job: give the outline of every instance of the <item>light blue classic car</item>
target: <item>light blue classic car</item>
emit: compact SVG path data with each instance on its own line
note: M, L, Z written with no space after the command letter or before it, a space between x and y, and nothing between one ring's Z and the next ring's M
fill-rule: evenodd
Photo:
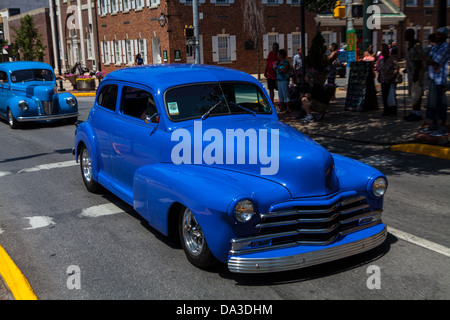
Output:
M12 129L19 128L22 122L37 121L51 121L65 119L70 123L76 123L78 116L78 106L76 98L71 94L66 92L58 94L57 89L54 72L51 66L45 63L24 61L22 62L14 62L0 63L0 117L5 118Z
M81 175L87 189L94 193L106 188L132 206L155 229L165 235L179 237L188 260L197 267L205 268L218 261L226 263L231 272L258 273L297 269L342 258L369 250L383 243L387 234L385 225L381 219L384 195L387 188L387 178L379 171L360 162L329 152L305 135L280 121L264 87L252 76L235 70L211 66L178 64L161 66L143 66L121 69L108 74L99 86L96 99L87 121L78 124L75 134L73 153L80 164Z

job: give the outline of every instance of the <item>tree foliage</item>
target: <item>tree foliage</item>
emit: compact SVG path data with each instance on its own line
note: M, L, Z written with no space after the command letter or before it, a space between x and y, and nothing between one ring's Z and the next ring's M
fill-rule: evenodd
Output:
M18 48L22 60L31 61L43 61L44 55L44 51L46 47L43 45L42 36L39 32L35 25L32 17L27 14L21 19L19 28L11 27L16 34L15 39L15 46L16 52ZM18 51L13 54L17 55Z

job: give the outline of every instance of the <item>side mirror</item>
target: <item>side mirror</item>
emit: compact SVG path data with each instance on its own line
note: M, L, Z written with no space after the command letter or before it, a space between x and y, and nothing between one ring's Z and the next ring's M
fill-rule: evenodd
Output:
M154 114L150 116L148 115L146 115L145 120L144 118L145 123L149 124L152 123L153 119L155 119L155 122L158 123L159 123L159 113L154 113Z

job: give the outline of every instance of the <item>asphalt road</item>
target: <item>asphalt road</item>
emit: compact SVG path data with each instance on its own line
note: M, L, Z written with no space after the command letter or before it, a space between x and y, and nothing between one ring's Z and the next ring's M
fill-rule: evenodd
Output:
M386 242L374 250L349 258L301 270L265 275L242 275L230 273L224 264L206 272L195 268L187 260L179 244L155 231L126 204L108 192L98 195L88 193L82 182L79 169L72 154L74 126L61 124L30 124L19 130L10 130L5 122L0 122L0 243L24 274L39 299L231 299L235 300L324 299L450 299L450 257L448 253L450 246L450 166L448 161L419 155L392 152L387 147L353 143L334 139L315 139L331 151L358 159L377 167L388 175L389 187L385 200L384 220L391 229ZM94 98L79 98L81 120L86 120Z

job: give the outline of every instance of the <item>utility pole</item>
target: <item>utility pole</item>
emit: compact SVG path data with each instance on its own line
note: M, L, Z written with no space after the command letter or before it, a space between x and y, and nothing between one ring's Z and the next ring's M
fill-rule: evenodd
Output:
M195 50L195 64L200 64L200 48L199 41L200 43L199 34L199 23L198 4L198 0L192 0L193 14L193 20L194 36L195 46L194 44Z
M305 37L306 36L305 23L305 0L301 0L301 38L302 58L301 56L302 62L302 72L301 74L302 88L305 88L306 65L305 59L307 52Z
M369 29L367 22L369 17L368 9L372 4L372 0L364 0L363 5L363 35L362 52L365 52L370 44L371 44L373 36L372 29Z
M347 85L348 85L350 70L350 65L349 56L350 58L349 51L349 44L348 46L349 38L349 31L354 29L352 13L352 8L353 0L346 0L346 20L347 30L346 28L347 34L347 56L346 75Z

